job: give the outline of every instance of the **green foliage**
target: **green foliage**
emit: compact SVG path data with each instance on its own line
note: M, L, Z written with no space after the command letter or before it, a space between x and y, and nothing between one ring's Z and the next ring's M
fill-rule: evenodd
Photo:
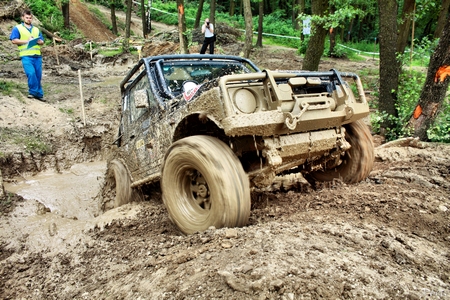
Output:
M7 128L3 128L0 134L0 142L7 144L14 144L19 146L29 152L38 152L42 154L50 153L52 151L51 146L45 140L42 134L38 131L19 132L13 129Z
M450 99L448 95L443 103L442 109L437 118L436 118L434 123L427 132L428 138L433 142L441 142L450 143Z
M379 112L378 111L371 114L372 128L375 133L380 133L380 125L385 121L389 121L395 126L387 129L386 138L388 141L412 135L411 129L405 126L408 122L415 108L420 97L421 92L426 79L426 75L423 71L405 71L400 74L399 81L398 99L396 105L396 109L398 113L398 117ZM428 131L428 138L434 142L450 142L450 102L448 96L443 104L441 111Z
M59 32L61 37L64 39L69 40L73 39L75 37L75 33L74 33L69 30L64 28L64 19L61 11L54 0L25 0L26 3L30 8L33 13L42 23L44 27L48 30L52 32ZM46 43L50 42L47 38Z
M8 81L1 80L0 83L0 92L2 95L9 96L14 96L22 100L23 96L22 95L27 93L27 89L28 89L27 85L24 83L16 83Z

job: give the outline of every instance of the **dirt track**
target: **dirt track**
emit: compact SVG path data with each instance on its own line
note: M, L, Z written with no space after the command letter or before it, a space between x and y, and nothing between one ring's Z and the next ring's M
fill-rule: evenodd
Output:
M97 190L90 191L70 179L61 179L65 187L60 202L68 210L43 205L48 199L11 197L1 200L0 237L0 294L3 299L294 299L448 299L450 295L450 145L423 143L412 140L402 140L380 145L379 137L374 137L377 144L375 166L368 179L358 184L346 185L339 182L316 186L302 185L287 191L253 194L251 216L248 225L242 228L212 230L188 236L181 235L168 218L157 186L149 187L147 201L129 204L100 215L88 206L82 211L65 203L72 188L82 188L83 192L73 197L85 205L95 200ZM42 177L31 177L38 170L55 170L57 174L46 173L39 176L58 178L70 175L85 178L84 183L91 188L101 184L102 173L94 173L92 164L86 169L76 163L102 162L116 133L120 97L117 85L138 58L127 56L101 60L97 55L91 63L89 54L61 47L61 66L56 64L54 49L48 46L44 53L44 85L47 103L27 99L22 95L0 96L0 129L36 135L54 146L48 155L31 154L12 143L1 143L0 152L9 154L0 158L0 166L6 185L10 187L20 183L42 186L41 190L50 191ZM252 59L263 68L272 69L300 68L301 60L293 50L264 48L254 52ZM10 59L1 62L1 80L24 84L25 78L18 60ZM356 63L327 59L321 63L321 69L328 70L331 66L344 72L377 67L375 61ZM83 124L77 70L81 69L87 126ZM217 47L228 54L239 54L240 44Z

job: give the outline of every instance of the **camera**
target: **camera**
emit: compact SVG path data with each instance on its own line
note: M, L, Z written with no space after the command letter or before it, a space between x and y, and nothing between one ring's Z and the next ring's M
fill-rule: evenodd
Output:
M207 26L211 25L210 24L210 22L206 22Z

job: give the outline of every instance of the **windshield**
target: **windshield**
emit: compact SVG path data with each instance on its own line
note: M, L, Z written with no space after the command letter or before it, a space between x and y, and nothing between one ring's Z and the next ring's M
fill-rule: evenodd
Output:
M188 81L192 81L197 84L201 84L226 75L241 74L251 72L246 66L240 63L232 62L222 62L200 63L185 62L185 64L178 62L172 62L168 63L164 63L162 67L164 78L169 88L173 93L182 89L183 82Z

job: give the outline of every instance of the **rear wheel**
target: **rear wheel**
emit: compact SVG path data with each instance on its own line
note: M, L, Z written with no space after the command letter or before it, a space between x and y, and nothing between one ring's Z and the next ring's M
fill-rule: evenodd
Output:
M345 126L346 132L345 137L351 146L340 159L342 160L339 165L333 168L317 171L310 174L315 180L322 181L331 181L335 179L340 179L346 183L355 183L363 180L367 178L373 167L374 161L374 143L368 127L361 119Z
M116 207L129 203L132 199L132 190L130 186L131 180L126 168L120 160L115 159L109 162L106 177L105 191L107 196L103 204L103 210L107 210Z
M181 231L187 234L205 230L212 226L217 228L242 226L247 223L250 213L250 195L249 180L239 160L227 145L218 139L208 136L191 136L178 141L171 146L166 155L162 171L161 186L164 202L171 218Z

